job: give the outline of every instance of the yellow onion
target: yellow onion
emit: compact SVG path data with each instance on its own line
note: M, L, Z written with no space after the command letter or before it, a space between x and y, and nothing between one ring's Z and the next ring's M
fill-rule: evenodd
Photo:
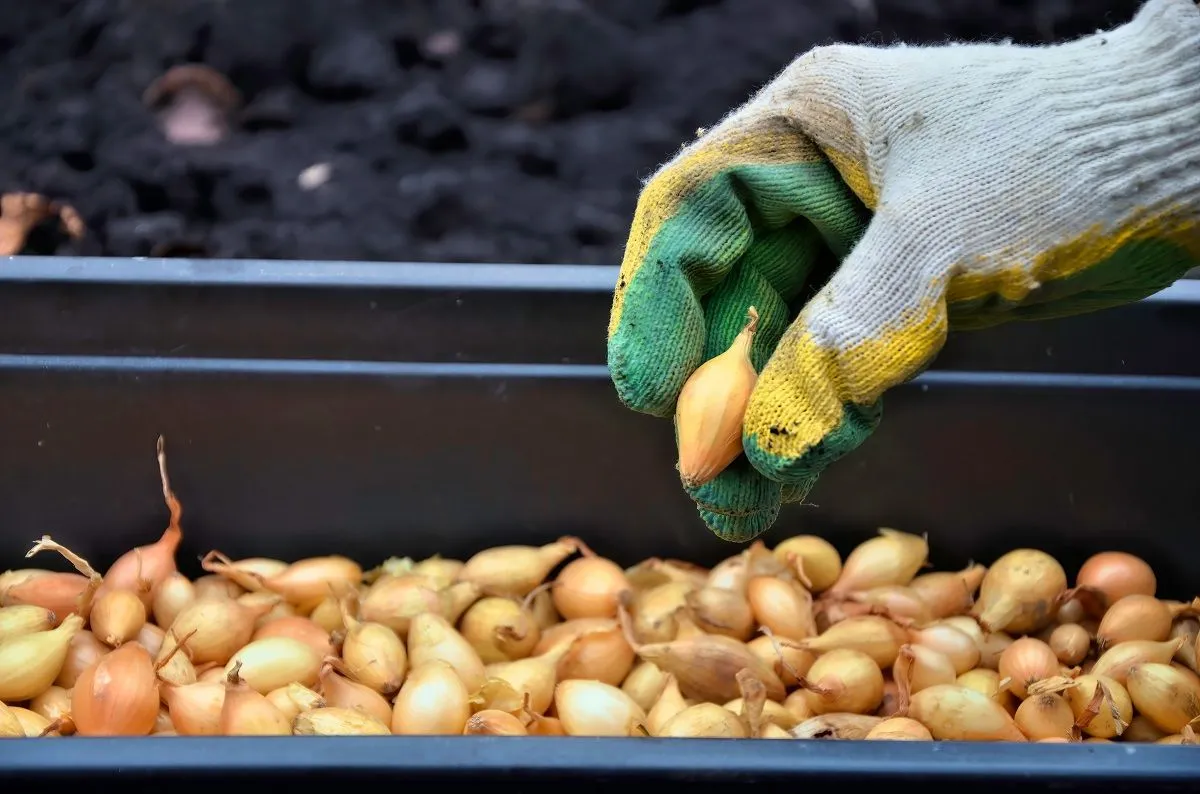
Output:
M187 645L179 643L174 633L169 631L165 635L157 653L155 667L159 679L165 683L176 686L182 686L196 682L198 678L196 668L189 659Z
M999 631L1025 633L1040 630L1053 620L1059 597L1067 590L1066 575L1058 561L1042 551L1031 549L1017 549L1006 554L994 562L983 578L978 599L971 612L987 632Z
M89 630L79 630L72 637L68 646L65 661L54 683L66 689L73 688L79 675L111 650L110 648L99 641Z
M220 728L220 719L225 693L224 683L219 682L199 682L181 686L163 686L162 696L167 705L171 721L178 735L218 735Z
M993 699L976 691L952 684L934 685L912 695L908 716L927 727L934 739L946 741L1013 741L1022 742L1026 740L1008 712Z
M556 687L554 699L556 714L567 734L571 736L634 736L645 723L646 716L642 709L627 695L616 687L596 681L572 680L560 682Z
M136 593L126 590L111 590L94 599L89 617L90 629L100 640L110 646L118 646L137 637L146 622L147 612L142 600Z
M854 603L865 604L897 621L910 621L922 626L933 620L933 613L918 593L910 587L898 585L886 585L859 592L846 593L842 597Z
M980 644L981 656L979 665L984 668L998 670L1001 656L1015 641L1013 637L1003 632L996 631L984 634Z
M973 638L950 623L940 622L918 629L911 629L908 634L910 643L939 652L953 665L956 675L960 675L976 667L979 663L981 656L979 646Z
M1009 690L998 672L984 668L977 668L959 675L954 682L958 685L973 690L990 697L1011 713L1015 711L1016 705L1013 694Z
M459 580L475 583L487 595L503 595L523 598L544 581L549 573L569 556L577 551L579 544L576 538L566 537L541 547L513 545L495 547L481 551L466 561L459 573Z
M475 713L467 720L463 731L463 735L520 736L529 734L524 725L518 718L507 712L491 709L486 709Z
M439 612L442 605L435 583L424 577L410 574L402 576L382 578L372 585L360 604L360 616L363 621L384 624L402 637L406 635L413 617L426 612Z
M835 649L818 657L808 672L803 686L808 692L807 700L812 714L839 713L869 714L878 708L882 700L884 683L880 668L872 658L859 651L847 649Z
M209 552L201 561L202 568L209 573L225 578L242 590L251 591L261 591L263 579L278 576L286 571L289 566L283 561L267 558L249 558L235 561L215 550Z
M398 735L461 734L471 713L469 700L470 694L454 668L444 660L436 659L414 666L396 697L391 720L391 731Z
M1027 689L1031 684L1058 675L1059 663L1056 654L1045 642L1032 637L1022 637L1011 644L1001 655L999 663L999 672L1002 678L1010 679L1010 689L1018 698L1023 699L1027 696Z
M297 716L293 722L293 734L300 735L333 736L356 735L387 735L391 733L388 727L367 714L354 710L330 707L325 707L304 712Z
M1092 675L1109 677L1124 685L1131 669L1136 665L1149 663L1162 664L1169 664L1174 655L1183 644L1183 637L1161 642L1145 641L1132 641L1121 643L1110 648L1098 658L1090 671Z
M347 632L342 649L342 657L352 678L388 697L399 690L409 666L409 659L403 642L393 630L381 624L366 622L361 623L345 614Z
M631 588L622 568L610 560L596 556L580 543L580 551L585 555L568 563L558 575L551 588L553 603L559 614L566 620L581 618L615 618L622 593Z
M1183 669L1160 663L1144 663L1133 665L1128 674L1127 687L1134 709L1161 730L1169 734L1178 734L1187 726L1200 719L1200 679Z
M755 616L744 592L739 590L709 586L688 593L685 598L691 617L705 633L723 635L742 641L748 640L755 628Z
M1136 594L1155 596L1157 587L1156 577L1151 567L1143 560L1131 554L1113 551L1097 553L1089 558L1081 568L1076 578L1076 586L1102 595L1100 611L1129 595Z
M954 665L945 655L931 648L919 645L906 645L901 648L892 672L898 687L899 693L900 710L904 712L912 694L936 685L955 684L957 676Z
M0 644L0 700L12 703L28 700L42 693L54 683L65 663L72 638L81 629L84 622L83 618L74 614L68 616L57 628L47 631L35 632L14 637Z
M304 612L310 611L332 592L337 596L345 589L357 586L362 578L362 570L356 562L342 556L334 555L300 560L290 565L279 574L262 578L261 585L267 589L282 596L285 600Z
M0 643L25 634L50 630L57 625L57 619L53 612L43 607L34 605L15 605L0 608Z
M858 592L889 585L908 585L925 563L928 555L928 543L924 537L885 528L879 530L879 535L858 545L845 559L840 577L827 591L834 594Z
M74 728L73 721L71 717L71 704L72 692L59 686L52 686L30 701L29 708L51 722L63 722L70 721L70 729L60 731L65 734L73 732Z
M85 736L144 736L150 734L158 717L160 694L152 660L148 652L136 642L129 642L108 654L81 675L72 691L72 716L77 732Z
M59 621L73 613L86 614L94 591L92 583L88 577L75 573L47 572L40 575L27 577L9 585L1 594L0 603L4 606L26 605L39 606L53 612Z
M864 738L868 740L915 741L931 741L933 737L929 730L922 724L912 719L901 717L893 717L887 719L870 729Z
M287 719L292 720L302 712L324 707L327 705L323 697L312 690L297 683L292 683L287 686L273 690L265 696Z
M157 656L165 639L165 632L153 623L145 623L134 639L147 650L153 658Z
M219 718L219 732L223 735L292 735L292 722L268 698L247 684L239 675L239 667L236 663L228 674L224 683L225 694Z
M1155 742L1168 735L1143 715L1135 715L1121 736L1123 742L1145 743Z
M171 625L170 630L180 642L184 642L192 661L197 665L211 662L223 665L241 648L249 643L253 634L256 620L269 609L269 605L260 605L256 610L232 599L208 599L197 601L181 611Z
M649 710L658 699L665 689L668 682L668 675L651 662L643 661L636 665L621 684L621 689L627 694L644 710Z
M1200 672L1200 619L1183 617L1174 621L1170 635L1170 639L1183 639L1183 644L1176 652L1174 658L1196 672Z
M152 599L152 612L155 622L164 627L170 627L180 612L195 602L196 598L195 588L188 578L176 571L165 577L154 592Z
M1076 623L1064 623L1055 627L1049 637L1048 644L1063 665L1072 666L1079 664L1086 658L1091 646L1091 638L1086 629Z
M192 583L197 601L218 600L235 600L244 595L245 591L235 582L218 575L214 574L200 577Z
M407 650L410 663L415 666L438 658L452 665L470 692L477 690L485 680L484 665L478 654L454 627L438 614L424 613L413 618L409 629Z
M392 717L392 707L382 695L371 688L342 676L334 670L343 664L338 659L327 659L322 668L319 679L322 696L328 706L358 710L370 715L384 724L390 724Z
M567 644L556 668L558 680L579 679L598 680L615 686L620 685L632 669L635 659L635 653L624 637L622 630L615 620L611 620L609 629L599 628L582 633Z
M682 482L688 488L697 488L712 480L742 454L742 422L758 374L749 357L759 319L758 311L750 305L745 325L724 351L698 366L684 383L677 399L674 418L678 450L678 468Z
M806 674L816 658L816 654L808 650L787 646L769 636L761 636L750 641L746 647L766 665L771 669L786 687L794 687L799 685L799 678Z
M958 572L935 572L921 575L912 580L909 586L927 606L933 618L944 618L963 614L973 605L975 593L979 588L987 569L983 565L973 564Z
M508 661L528 657L540 641L541 631L532 614L519 602L514 599L499 597L486 597L477 601L465 611L462 617L459 631L475 650L485 664Z
M792 640L802 640L817 634L811 595L798 584L776 577L758 576L750 579L747 585L747 597L756 624L764 626L777 636Z
M1101 619L1096 636L1098 646L1103 649L1128 641L1140 640L1155 641L1164 641L1170 636L1173 619L1172 611L1165 603L1151 596L1136 593L1124 597L1112 604Z
M788 565L813 592L821 592L831 587L841 574L842 568L841 557L834 546L822 538L810 535L801 535L784 540L774 548L773 553L776 558Z
M324 630L331 634L336 631L343 631L345 627L339 600L333 596L329 596L321 601L310 614L309 618Z
M334 651L329 633L324 630L308 618L297 616L285 616L271 621L255 631L251 640L257 640L275 637L289 637L307 645L322 658L333 653Z
M1054 693L1044 693L1030 696L1019 705L1013 718L1017 726L1025 736L1031 740L1038 741L1053 738L1069 739L1076 720L1071 708L1063 698Z
M1105 676L1083 675L1074 680L1076 685L1065 690L1063 695L1072 709L1076 725L1089 736L1108 739L1122 735L1132 720L1133 704L1127 689L1116 681Z
M459 560L443 558L436 555L415 563L412 567L411 572L416 575L423 576L432 581L440 588L448 587L455 583L465 563Z
M717 635L699 635L664 643L635 645L622 610L622 618L627 640L641 658L654 663L661 669L676 676L683 694L712 702L726 702L741 694L736 681L737 673L748 669L767 689L767 699L782 700L786 693L782 683L771 667L763 662L742 643L728 637Z
M669 738L748 738L748 731L741 718L724 707L711 703L700 703L689 707L678 713L663 726L658 736Z
M760 716L763 731L767 725L773 724L779 727L790 730L799 722L798 717L780 703L773 701L764 700ZM745 698L739 698L724 704L724 708L736 715L741 715L744 719L748 719L747 715L748 711Z
M641 641L649 643L668 642L675 639L678 630L677 613L686 606L688 594L694 590L693 586L687 582L671 581L640 592L633 604L634 633Z
M870 656L880 668L890 667L894 662L901 646L908 640L906 632L892 621L880 616L866 615L846 619L832 626L819 636L807 638L796 643L797 647L821 654L837 649L857 650Z
M225 666L226 677L240 664L239 675L250 687L262 694L294 682L309 686L316 684L322 659L310 646L289 637L273 637L253 641L237 651Z
M648 710L645 724L650 736L660 736L663 728L673 717L689 707L689 703L683 696L679 688L677 678L667 673L667 681L663 691Z

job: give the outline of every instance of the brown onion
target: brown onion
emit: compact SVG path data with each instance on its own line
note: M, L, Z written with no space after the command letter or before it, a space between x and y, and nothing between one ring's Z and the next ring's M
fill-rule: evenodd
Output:
M1010 679L1009 689L1019 698L1024 699L1027 695L1027 688L1032 684L1057 675L1059 671L1059 661L1053 650L1043 641L1030 637L1022 637L1014 642L1001 654L999 662L999 673L1001 677Z
M1104 594L1101 610L1129 595L1136 594L1151 596L1156 595L1157 583L1153 569L1141 558L1124 552L1110 551L1095 554L1084 563L1076 578L1076 586Z
M841 574L842 562L839 554L834 546L822 538L810 535L801 535L784 540L774 548L773 553L775 557L792 568L802 582L814 592L821 592L831 587Z
M889 585L907 585L925 563L928 555L928 543L924 537L889 529L879 529L879 535L858 545L844 561L841 574L827 592L837 594L844 594Z
M610 560L596 556L580 542L580 550L583 555L567 564L556 578L551 589L554 606L563 618L569 620L579 618L615 618L622 593L631 588L622 568Z
M72 703L71 714L78 733L85 736L144 736L150 734L158 717L160 697L152 659L147 651L135 642L129 642L108 654L80 675L71 693Z
M1102 650L1123 642L1136 640L1163 641L1170 636L1173 617L1171 609L1163 602L1151 596L1135 593L1124 597L1111 604L1101 620L1096 635L1097 644Z
M1065 623L1056 626L1050 634L1048 644L1055 653L1061 663L1068 666L1073 666L1079 664L1086 658L1091 646L1091 638L1086 629L1075 623Z
M988 570L981 585L979 598L971 612L987 632L1001 631L1023 633L1037 631L1050 623L1054 616L1059 597L1067 590L1066 575L1058 561L1042 551L1031 549L1018 549L1001 556Z

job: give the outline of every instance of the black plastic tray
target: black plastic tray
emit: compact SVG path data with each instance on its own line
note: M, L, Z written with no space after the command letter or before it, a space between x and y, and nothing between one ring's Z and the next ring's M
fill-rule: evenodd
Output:
M677 483L669 425L621 408L604 369L604 332L615 269L587 267L0 258L0 549L0 569L27 565L21 554L47 531L100 563L158 535L165 523L153 453L155 436L166 435L172 479L185 508L181 567L194 574L196 557L214 547L232 555L293 557L340 552L372 565L390 555L469 554L487 545L583 535L596 550L626 563L654 554L712 562L737 550L707 534ZM1194 462L1200 431L1193 419L1200 392L1200 282L1185 281L1143 303L1096 315L955 336L933 371L889 395L882 428L861 450L826 474L807 506L786 509L768 542L802 531L822 533L846 549L882 526L929 532L935 564L959 565L1030 543L1057 554L1069 569L1100 548L1126 548L1154 562L1163 592L1183 596L1199 589L1193 562L1200 501ZM123 790L274 785L315 789L332 784L439 782L600 787L615 781L680 782L692 789L747 783L788 788L825 781L910 783L941 790L1046 785L1080 790L1196 788L1200 754L1173 747L928 745L923 743L382 739L16 741L0 743L0 782L68 786L122 783Z

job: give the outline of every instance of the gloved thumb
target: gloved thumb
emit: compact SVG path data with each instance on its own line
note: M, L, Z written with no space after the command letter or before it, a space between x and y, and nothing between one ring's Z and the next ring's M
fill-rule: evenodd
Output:
M829 280L805 306L783 336L760 376L749 403L744 425L744 447L751 464L766 477L787 486L811 485L825 467L862 444L880 422L883 392L919 374L930 363L945 342L948 327L944 283L951 268L941 263L950 253L938 249L941 238L933 221L884 201L858 244Z

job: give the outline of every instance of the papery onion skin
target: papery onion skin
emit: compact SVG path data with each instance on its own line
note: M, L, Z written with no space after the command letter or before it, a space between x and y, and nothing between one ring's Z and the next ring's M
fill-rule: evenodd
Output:
M1115 680L1102 676L1083 675L1075 679L1077 685L1064 691L1063 695L1070 706L1083 733L1094 738L1110 739L1121 735L1132 720L1133 714L1132 700L1125 687ZM1103 686L1106 695L1096 714L1083 724L1086 710L1093 699L1097 686Z
M367 714L354 710L331 707L324 707L303 712L294 719L292 729L294 735L340 736L349 735L390 735L388 727Z

